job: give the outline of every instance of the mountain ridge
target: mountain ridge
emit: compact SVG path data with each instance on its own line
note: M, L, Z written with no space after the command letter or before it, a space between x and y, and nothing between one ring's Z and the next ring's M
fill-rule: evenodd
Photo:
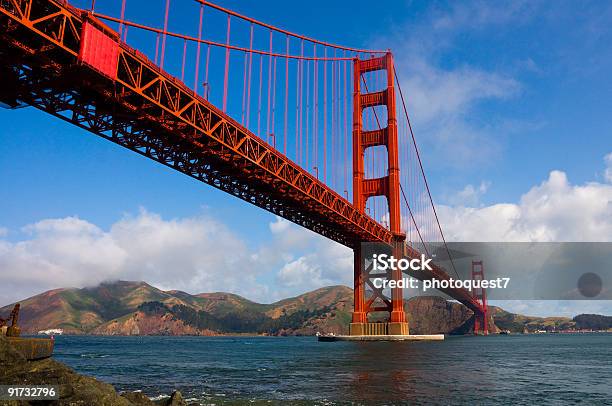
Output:
M353 290L348 287L339 285L325 287L267 304L255 302L234 293L218 292L191 294L178 290L163 291L143 281L115 281L102 283L95 287L53 289L21 301L20 324L24 333L33 335L39 331L59 328L70 334L127 335L217 335L240 334L293 335L312 335L318 332L325 333L346 334L351 318ZM463 334L473 331L473 313L460 304L434 296L423 296L407 299L404 304L413 334ZM607 318L580 318L578 324L570 318L558 317L541 318L510 313L498 307L489 306L490 331L506 330L513 332L544 330L565 330L587 325L602 325L609 322ZM0 317L5 316L12 308L13 304L0 308Z
M321 310L325 305L320 301L314 304L308 298L314 295L325 296L328 291L335 291L335 297L342 296L350 297L352 290L344 286L325 287L291 298L268 304L257 303L236 294L223 292L200 293L193 295L177 290L163 291L143 281L117 281L101 283L97 286L81 288L61 288L53 289L20 301L21 305L20 324L24 333L32 334L38 331L59 328L70 334L150 334L222 334L227 332L194 329L183 321L166 314L153 317L140 307L147 303L161 303L169 310L177 308L193 310L197 312L206 312L217 318L231 318L243 314L257 318L266 317L273 320L302 311ZM9 313L14 303L0 308L0 314ZM151 327L157 323L157 329ZM125 326L117 327L124 322Z

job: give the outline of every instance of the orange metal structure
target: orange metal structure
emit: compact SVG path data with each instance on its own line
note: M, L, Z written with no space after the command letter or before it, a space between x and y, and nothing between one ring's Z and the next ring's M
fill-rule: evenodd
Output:
M28 104L284 218L353 249L355 253L355 310L353 317L355 333L367 319L367 313L375 311L388 311L390 315L389 333L404 334L408 331L400 289L394 289L390 299L374 289L374 296L366 300L365 287L369 279L359 260L361 242L378 242L391 246L395 256L419 257L420 253L404 244L405 237L401 232L399 175L393 59L391 53L369 60L355 60L354 94L353 161L353 204L297 164L148 59L145 55L120 40L119 35L87 11L72 7L63 0L0 0L0 77L3 85L0 89L0 102L13 107ZM367 148L383 145L388 149L388 176L376 179L364 179L363 154ZM384 105L388 110L387 128L372 131L362 131L361 112L364 108ZM387 71L387 85L384 91L361 94L359 79L362 73L383 69ZM389 229L364 212L367 199L374 196L386 196L389 210ZM445 292L477 313L482 313L482 304L465 289L450 289ZM420 273L419 277L449 279L445 269L434 266L433 271ZM383 305L374 304L378 297Z
M473 289L474 297L482 303L482 312L475 312L474 317L474 334L479 334L488 335L487 303L486 293L485 289L480 288L478 289ZM471 279L475 281L478 280L484 280L484 268L483 261L472 261L471 275Z
M381 57L366 60L354 59L353 94L353 204L360 212L365 212L367 199L376 196L385 196L387 201L390 230L393 235L391 243L394 257L398 258L402 257L405 237L401 230L398 140L394 85L393 55L390 52ZM381 290L370 284L373 293L367 302L365 296L366 284L369 280L368 270L364 269L364 259L360 247L355 247L354 252L354 300L355 306L352 318L351 335L363 335L368 313L375 311L389 311L389 334L408 334L408 327L403 305L402 288L393 288L391 294L391 300L387 300ZM387 151L388 172L385 177L364 179L364 154L366 149L377 146L385 146ZM387 126L376 130L364 131L362 121L364 109L378 106L385 106L387 110ZM362 74L380 70L386 70L386 88L381 91L366 93L361 91ZM401 271L395 270L390 277L396 280L401 279ZM377 298L381 299L383 306L373 306Z
M103 42L110 49L109 40L118 43L116 73L108 71L109 62L106 57L95 57L79 52L92 44L80 45L85 40L100 42L99 34L82 37L83 29L91 24L102 30L104 25L86 12L53 0L11 0L1 2L2 25L9 28L3 36L2 47L3 69L10 68L8 61L17 61L15 68L2 73L15 85L15 89L2 89L2 98L9 104L21 100L105 138L166 165L350 247L362 241L392 242L392 233L306 171L188 88L180 81L161 70L143 54L118 41L117 34L109 34Z
M79 60L97 70L102 74L112 79L116 79L119 49L118 37L112 31L100 29L93 23L95 20L83 22L82 31L82 38L78 56Z

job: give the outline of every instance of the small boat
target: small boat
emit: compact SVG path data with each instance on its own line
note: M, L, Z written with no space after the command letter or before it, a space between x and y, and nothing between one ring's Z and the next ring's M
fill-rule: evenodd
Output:
M318 333L317 331L316 336L318 339L318 341L327 342L337 341L336 340L337 338L334 333L324 334Z
M63 334L63 330L61 329L50 329L46 330L41 330L36 333L39 335L45 335L50 336L61 335Z

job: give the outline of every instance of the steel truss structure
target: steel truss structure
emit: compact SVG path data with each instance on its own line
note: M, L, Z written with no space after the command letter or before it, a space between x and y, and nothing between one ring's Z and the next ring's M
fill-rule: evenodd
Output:
M2 99L8 104L27 103L154 160L278 215L351 248L363 241L390 242L393 237L390 231L356 208L344 198L201 97L195 94L181 82L161 70L142 54L123 43L119 43L119 59L115 78L106 76L79 60L80 35L83 25L89 22L103 28L91 15L54 0L0 0L1 23L9 29L2 35L2 58L13 63L3 63L3 82L15 84L9 89L2 89Z
M121 41L118 35L90 13L58 0L0 0L0 102L13 108L30 105L124 147L309 229L353 249L357 265L361 243L380 242L393 247L394 252L416 258L421 254L405 245L399 219L399 167L397 163L397 131L394 114L390 114L387 128L362 132L360 118L354 127L355 156L354 203L350 202L291 160L156 65L144 55ZM365 301L365 284L371 285L367 271L355 268L356 322L365 323L367 312L385 310L391 313L392 322L405 323L401 291L395 289L390 300L380 291L375 291L374 299ZM389 111L395 112L395 102L391 53L381 58L356 62L359 72L387 69L389 86L385 91L354 95L359 118L362 108L386 105ZM363 151L367 148L384 144L389 150L389 176L376 179L363 179ZM387 196L392 224L387 228L366 214L364 208L368 197ZM483 312L481 302L464 290L450 290L445 292L479 314ZM101 41L111 57L100 61L84 47L86 35ZM436 267L425 277L449 278L444 269ZM377 297L382 304L373 303Z

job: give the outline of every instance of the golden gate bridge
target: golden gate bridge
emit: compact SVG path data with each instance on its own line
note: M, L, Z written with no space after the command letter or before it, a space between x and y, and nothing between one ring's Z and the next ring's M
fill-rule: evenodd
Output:
M61 0L0 0L0 52L1 102L8 107L32 106L347 246L354 250L354 308L350 334L409 334L401 289L382 290L371 282L377 276L363 263L362 243L380 243L390 248L396 257L418 258L431 242L441 244L451 260L451 269L457 277L430 191L391 51L344 47L293 33L203 0L180 4L193 10L177 14L170 0L163 0L157 26L126 18L131 0L96 5L95 0L79 8ZM473 310L475 331L487 333L486 292L472 293L465 289L449 288L441 291ZM418 271L417 278L447 280L452 278L447 270L435 264L431 271ZM389 315L383 329L372 329L370 316L380 311ZM483 278L482 262L472 264L472 278ZM399 269L381 276L392 279L402 278Z

